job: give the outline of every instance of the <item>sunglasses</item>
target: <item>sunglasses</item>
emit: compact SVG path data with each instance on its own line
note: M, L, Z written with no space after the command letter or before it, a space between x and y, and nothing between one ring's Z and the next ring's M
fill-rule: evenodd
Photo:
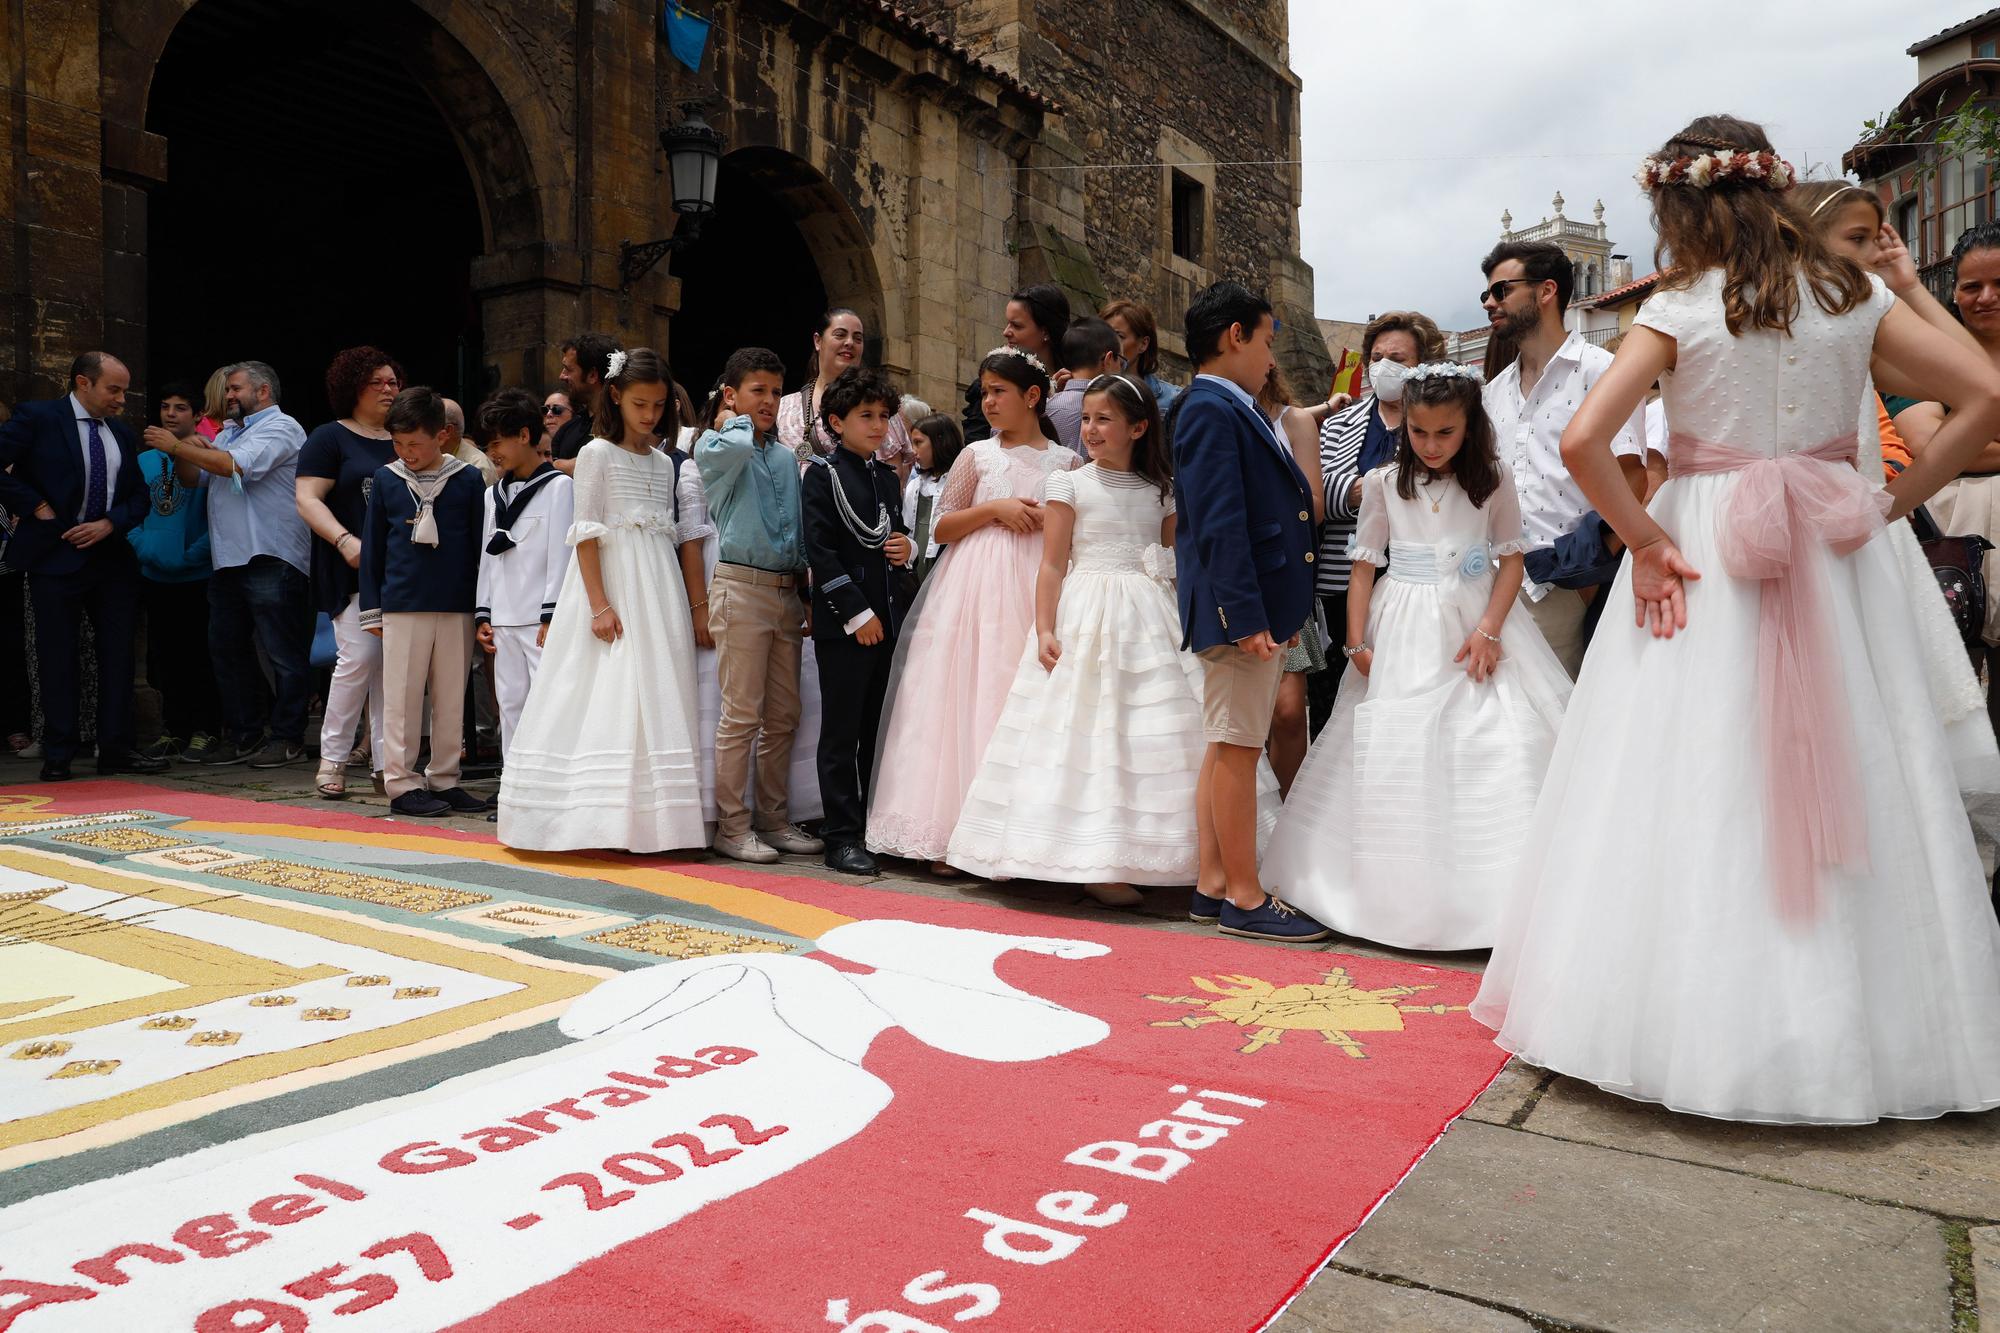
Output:
M1504 301L1508 290L1511 286L1539 281L1525 278L1498 280L1480 293L1477 300L1483 303L1489 300L1496 305Z
M572 409L566 406L554 404L549 404L544 407L543 411L545 416L568 416Z

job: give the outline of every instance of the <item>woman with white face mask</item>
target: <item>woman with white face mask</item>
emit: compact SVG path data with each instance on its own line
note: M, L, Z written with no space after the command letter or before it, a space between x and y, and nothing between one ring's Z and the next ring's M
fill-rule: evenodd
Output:
M1392 311L1374 318L1364 329L1361 348L1369 392L1324 421L1319 438L1320 469L1325 489L1325 521L1318 561L1317 589L1327 626L1344 626L1351 562L1346 551L1359 514L1362 474L1394 457L1394 433L1402 423L1403 380L1408 370L1420 364L1447 360L1445 337L1431 319L1414 311ZM1329 656L1328 669L1307 677L1312 731L1315 736L1328 718L1346 662Z

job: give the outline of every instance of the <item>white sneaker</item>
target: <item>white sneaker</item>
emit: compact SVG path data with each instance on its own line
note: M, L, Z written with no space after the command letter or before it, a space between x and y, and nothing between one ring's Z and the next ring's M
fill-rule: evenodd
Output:
M740 841L719 833L715 837L712 848L717 854L742 862L757 864L767 864L779 861L779 853L760 839L755 833L746 834Z
M798 855L819 855L825 850L823 841L808 834L797 826L789 824L777 829L757 830L753 837L782 853Z

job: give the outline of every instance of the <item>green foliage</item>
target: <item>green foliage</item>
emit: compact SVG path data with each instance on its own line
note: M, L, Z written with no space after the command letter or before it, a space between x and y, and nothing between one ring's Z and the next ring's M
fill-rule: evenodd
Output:
M1926 120L1912 120L1894 112L1862 122L1870 146L1904 145L1921 149L1913 169L1919 181L1935 178L1942 162L1959 157L1970 163L2000 161L2000 105L1968 103L1951 113Z

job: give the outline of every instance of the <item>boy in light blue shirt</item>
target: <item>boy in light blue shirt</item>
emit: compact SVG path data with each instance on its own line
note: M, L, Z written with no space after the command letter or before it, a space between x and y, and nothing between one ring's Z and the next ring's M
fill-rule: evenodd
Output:
M753 864L776 862L780 853L819 854L824 845L790 823L788 796L793 740L801 716L800 676L805 610L799 459L777 440L775 427L784 374L783 362L767 348L744 348L730 356L722 376L723 405L728 415L721 429L704 431L692 450L718 536L718 561L709 590L708 622L718 651L720 718L715 739L715 793L718 823L714 851ZM755 746L755 824L745 795L751 782Z

